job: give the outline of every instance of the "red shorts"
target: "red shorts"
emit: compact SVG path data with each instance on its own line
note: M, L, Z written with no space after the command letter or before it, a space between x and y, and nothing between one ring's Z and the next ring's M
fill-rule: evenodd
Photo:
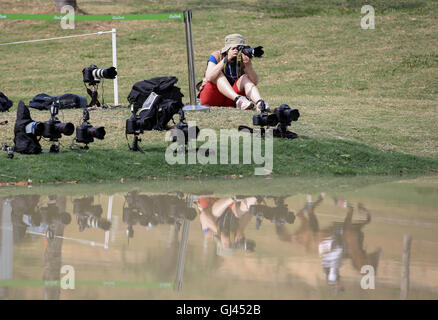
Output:
M202 105L217 106L224 106L235 107L235 102L225 96L218 90L217 85L211 82L207 82L204 87L200 94L201 103ZM238 95L245 96L245 92L241 92L237 86L237 79L232 87Z
M206 209L212 206L215 201L219 200L219 198L207 197L200 197L199 199L199 203L202 209ZM234 203L233 203L229 206L230 208L232 207Z

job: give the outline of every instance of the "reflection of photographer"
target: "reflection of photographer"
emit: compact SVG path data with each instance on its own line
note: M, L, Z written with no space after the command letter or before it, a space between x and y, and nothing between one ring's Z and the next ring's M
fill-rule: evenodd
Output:
M210 235L215 239L217 246L217 254L224 255L232 254L235 249L240 249L246 251L254 251L256 245L254 241L246 238L244 234L245 229L251 219L249 212L251 206L257 202L256 197L239 197L225 198L221 199L212 197L199 197L196 202L197 207L200 212L200 219L202 231L206 237Z
M198 84L199 97L203 105L218 106L230 106L245 110L252 109L255 104L259 110L266 105L259 92L257 87L258 81L258 77L253 67L252 62L253 57L261 57L264 53L261 46L251 48L246 45L244 38L239 34L226 35L225 41L225 45L221 50L213 52L208 59L207 68L202 83Z

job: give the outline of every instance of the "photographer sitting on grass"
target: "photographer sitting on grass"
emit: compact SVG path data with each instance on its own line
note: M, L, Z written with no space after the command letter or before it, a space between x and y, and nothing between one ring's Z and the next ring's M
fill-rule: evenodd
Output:
M199 97L203 105L218 106L232 106L244 110L252 109L255 104L259 110L265 103L261 97L257 87L258 81L258 77L252 65L252 58L242 52L244 50L238 50L238 46L246 46L245 41L240 34L232 34L225 37L225 46L219 51L214 52L209 56L207 67L204 78L200 87L200 92ZM262 47L256 47L257 52L256 56L260 56L263 54Z

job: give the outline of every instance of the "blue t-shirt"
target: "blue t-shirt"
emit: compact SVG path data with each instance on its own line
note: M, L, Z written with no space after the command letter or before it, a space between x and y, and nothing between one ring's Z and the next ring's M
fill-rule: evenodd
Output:
M231 86L233 86L235 82L239 77L238 67L237 65L237 61L233 62L235 63L228 63L228 64L225 68L224 73ZM214 55L210 55L208 61L213 63L216 64L218 63Z

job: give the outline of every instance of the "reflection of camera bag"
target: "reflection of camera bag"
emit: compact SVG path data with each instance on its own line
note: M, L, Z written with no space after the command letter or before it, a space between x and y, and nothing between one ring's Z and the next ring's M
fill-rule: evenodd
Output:
M178 79L178 78L171 76L169 77L158 77L138 82L134 85L128 97L128 101L132 104L136 110L140 110L146 100L152 92L160 96L160 100L155 103L148 109L142 110L139 114L140 120L145 120L152 124L150 129L157 130L167 130L168 128L167 124L172 118L183 106L182 97L184 96L179 87L174 86Z
M11 100L9 100L7 96L5 96L1 91L0 94L0 112L4 112L9 110L12 107L13 103Z

